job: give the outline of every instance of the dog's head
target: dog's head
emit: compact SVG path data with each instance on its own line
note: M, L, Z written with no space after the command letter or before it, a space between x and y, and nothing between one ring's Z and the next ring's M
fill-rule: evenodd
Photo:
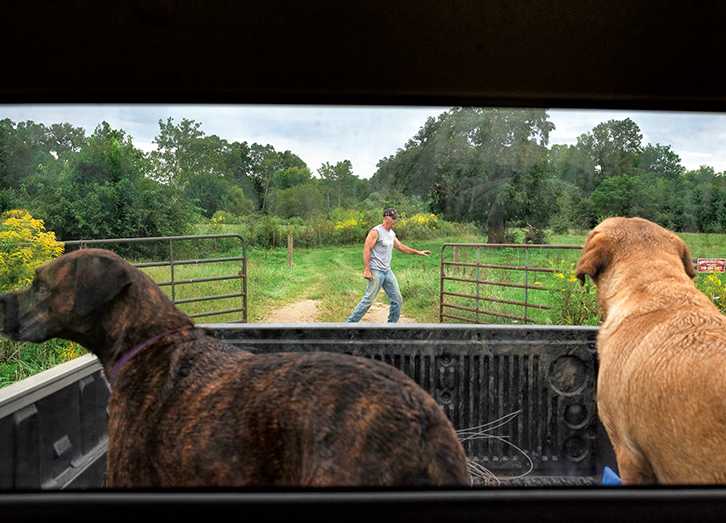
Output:
M42 342L54 337L61 337L81 342L75 330L94 323L88 319L125 290L131 283L128 264L113 252L100 249L87 249L73 252L60 257L36 269L34 280L30 287L0 296L0 334L16 341Z
M687 246L680 238L670 231L650 221L639 218L616 218L605 219L587 237L575 274L582 284L588 275L596 285L607 271L619 261L635 254L641 254L646 256L674 256L680 260L684 271L691 279L696 275ZM640 270L647 270L647 267L639 267Z

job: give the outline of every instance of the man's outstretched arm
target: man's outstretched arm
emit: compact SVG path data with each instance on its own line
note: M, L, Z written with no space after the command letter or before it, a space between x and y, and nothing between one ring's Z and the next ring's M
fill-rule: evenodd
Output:
M401 252L406 254L425 255L427 256L431 254L431 251L426 250L424 251L420 251L409 247L403 244L396 238L394 240L394 248Z

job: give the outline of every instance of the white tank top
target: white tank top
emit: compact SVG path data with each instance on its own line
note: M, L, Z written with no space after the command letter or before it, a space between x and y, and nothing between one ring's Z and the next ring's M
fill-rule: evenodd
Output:
M392 230L388 231L380 224L372 228L378 232L378 239L370 252L370 268L378 270L386 271L390 269L390 265L395 236L395 232Z

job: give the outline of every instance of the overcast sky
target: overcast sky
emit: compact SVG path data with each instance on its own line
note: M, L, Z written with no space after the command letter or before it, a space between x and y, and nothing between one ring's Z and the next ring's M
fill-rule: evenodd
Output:
M301 157L314 173L325 161L333 164L346 159L352 162L354 173L363 179L372 176L380 159L396 153L423 125L428 117L440 115L447 107L411 107L401 108L379 107L166 105L0 105L0 119L8 118L14 122L29 120L47 125L66 122L84 129L89 136L98 124L106 120L114 129L122 129L132 137L135 146L146 151L154 148L153 140L159 131L159 121L172 117L177 124L184 118L202 123L201 130L207 135L216 135L228 141L269 144L279 151L289 150ZM582 110L549 110L550 118L556 127L550 138L550 144L574 144L578 136L591 131L597 124L613 119L630 118L640 127L644 143L671 145L687 169L695 169L702 165L709 165L719 172L726 171L726 114Z

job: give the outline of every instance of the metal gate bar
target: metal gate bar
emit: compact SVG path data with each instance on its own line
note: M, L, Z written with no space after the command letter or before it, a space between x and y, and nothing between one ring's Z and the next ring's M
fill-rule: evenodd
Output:
M247 312L246 243L244 237L238 234L229 233L221 234L175 236L142 238L127 238L84 240L79 240L60 242L67 246L78 246L83 249L91 245L125 243L169 242L169 260L162 262L149 262L133 264L136 268L161 267L170 267L171 281L157 282L160 287L171 286L171 299L174 304L179 304L242 297L242 307L191 314L188 315L194 318L242 312L242 319L233 321L230 323L247 323ZM221 239L224 238L238 239L242 242L243 256L186 260L174 260L174 241L183 241L207 239ZM238 278L241 282L241 292L235 293L181 299L177 300L175 289L176 285L228 280ZM242 261L242 269L235 275L230 275L179 280L175 278L174 266L226 262L233 261Z
M529 302L528 290L546 291L550 289L539 285L529 285L529 272L542 273L556 273L557 269L533 266L529 266L529 249L582 249L582 246L570 245L518 244L485 244L463 243L447 243L442 246L441 255L441 262L439 322L443 324L444 318L448 318L471 323L484 324L489 323L478 319L480 315L511 319L528 323L533 323L537 321L527 316L528 307L542 310L551 309L546 305ZM480 263L479 257L481 248L486 249L500 249L504 248L525 249L525 266L516 266ZM524 271L525 284L494 281L481 279L480 269L493 269L517 271ZM483 285L520 289L524 289L524 301L508 300L480 295L480 288ZM476 248L477 258L476 263L443 260L446 247L458 248L463 247ZM483 309L479 306L479 302L491 302L524 307L524 312L522 316ZM444 281L453 281L472 284L476 285L476 294L471 294L446 291L444 287ZM455 267L476 268L476 278L471 278L448 276L445 271L445 267ZM445 296L459 297L476 301L476 307L471 307L445 302ZM446 308L476 313L474 319L444 312Z

